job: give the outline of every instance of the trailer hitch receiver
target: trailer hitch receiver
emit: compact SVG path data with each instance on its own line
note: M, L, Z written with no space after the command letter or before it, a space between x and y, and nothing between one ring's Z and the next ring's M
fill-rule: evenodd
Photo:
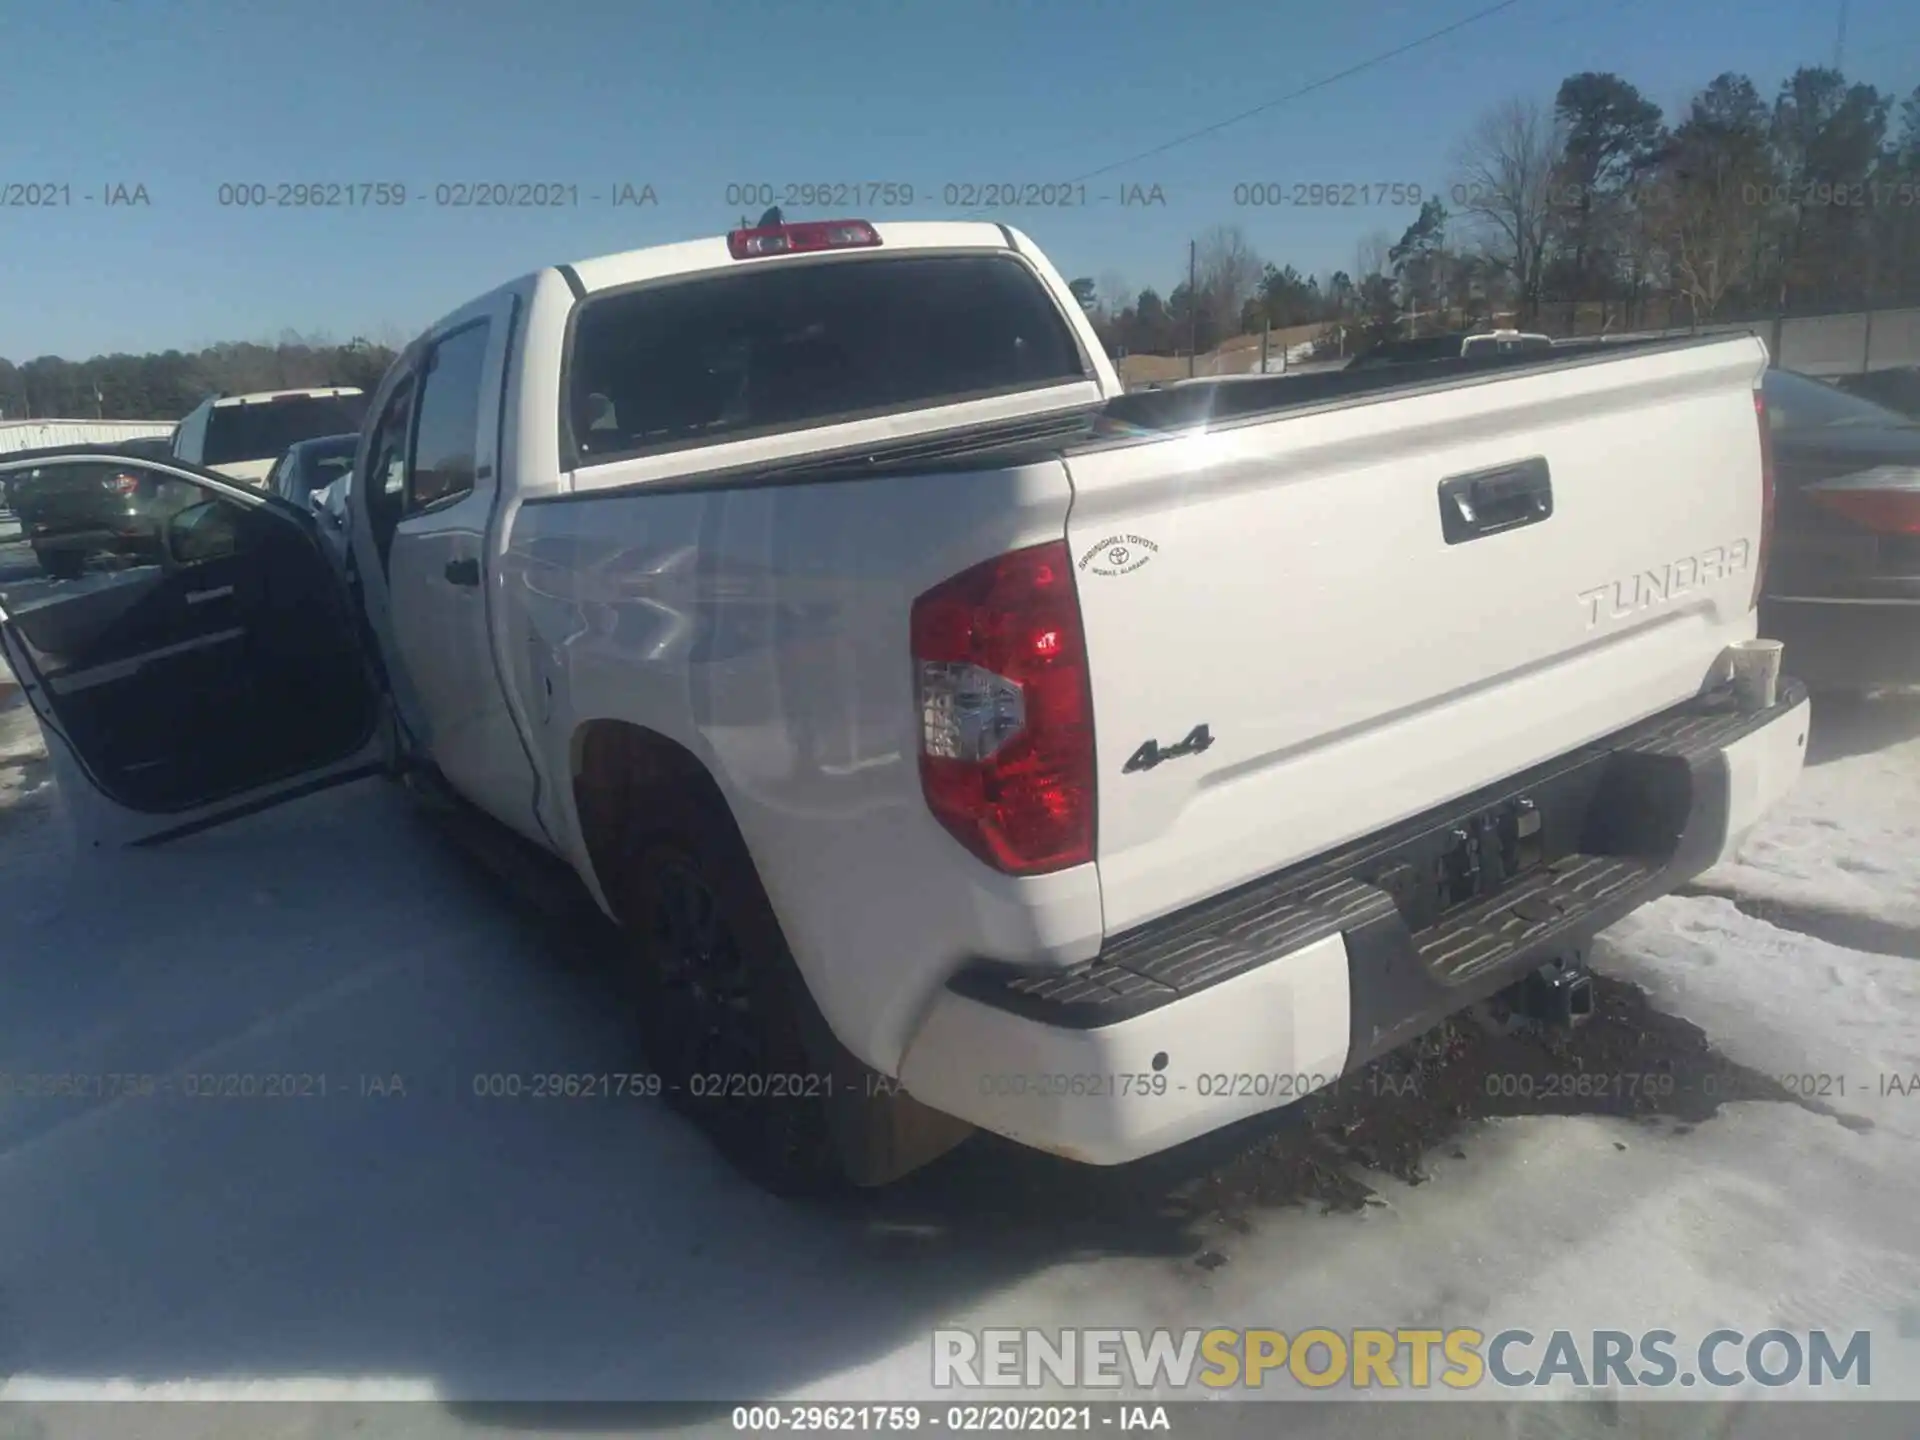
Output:
M1578 951L1557 956L1537 968L1519 984L1515 1007L1532 1019L1556 1029L1572 1029L1584 1023L1594 1014L1595 1001L1592 976Z

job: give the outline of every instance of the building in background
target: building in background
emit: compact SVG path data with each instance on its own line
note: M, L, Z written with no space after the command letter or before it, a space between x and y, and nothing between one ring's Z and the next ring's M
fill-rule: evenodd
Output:
M140 438L167 436L174 427L168 422L85 419L36 419L17 421L0 421L0 454L44 447L74 444L119 443Z

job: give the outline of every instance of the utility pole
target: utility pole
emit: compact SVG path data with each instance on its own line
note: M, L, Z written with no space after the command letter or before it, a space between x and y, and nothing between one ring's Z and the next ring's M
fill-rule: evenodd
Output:
M1188 295L1189 317L1189 379L1195 375L1197 341L1197 311L1198 303L1196 279L1197 269L1197 242L1190 239L1189 256L1189 288Z

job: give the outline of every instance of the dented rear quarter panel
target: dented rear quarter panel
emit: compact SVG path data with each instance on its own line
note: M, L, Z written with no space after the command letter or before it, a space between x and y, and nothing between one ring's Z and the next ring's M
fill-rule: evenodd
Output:
M804 977L836 1034L861 1059L888 1074L944 978L974 955L1041 964L1067 964L1095 954L1103 931L1095 866L1015 881L975 860L932 818L921 793L909 616L916 595L982 559L1064 535L1070 491L1058 462L1005 470L854 481L588 496L520 508L506 550L509 601L529 635L519 687L537 696L555 679L550 712L537 720L537 743L548 776L569 776L573 734L596 718L638 722L680 744L703 762L726 797ZM553 787L577 866L589 872L567 786Z

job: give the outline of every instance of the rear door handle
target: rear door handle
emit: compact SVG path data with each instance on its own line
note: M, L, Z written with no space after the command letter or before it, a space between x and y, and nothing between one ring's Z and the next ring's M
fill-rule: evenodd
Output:
M186 593L185 600L190 606L232 596L236 592L233 584Z
M444 569L444 574L447 581L453 584L463 586L478 586L480 582L480 569L478 560L474 558L448 560Z
M1453 545L1545 521L1554 513L1550 471L1545 457L1532 457L1525 460L1443 479L1437 488L1445 543Z

